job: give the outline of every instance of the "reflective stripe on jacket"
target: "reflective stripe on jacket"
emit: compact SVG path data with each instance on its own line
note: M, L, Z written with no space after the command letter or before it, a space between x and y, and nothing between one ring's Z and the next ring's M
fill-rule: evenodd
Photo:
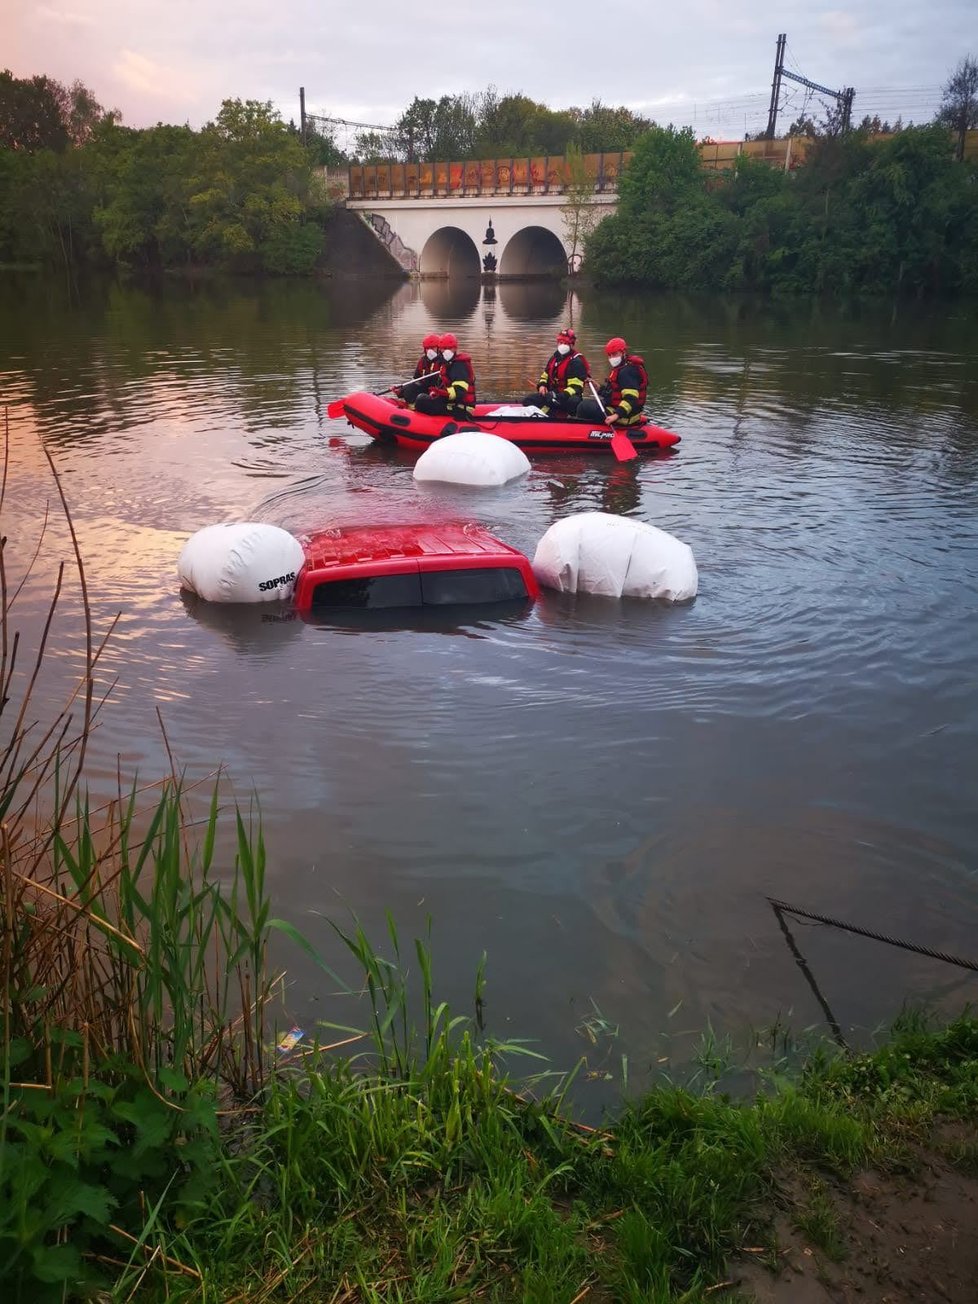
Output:
M580 353L572 352L563 356L556 352L548 359L538 384L547 386L556 392L565 392L577 398L581 398L585 383L590 373L586 359Z
M608 376L607 384L610 390L609 406L615 408L620 416L629 422L639 420L646 399L648 386L648 376L644 361L639 355L628 355Z
M476 382L471 357L464 353L458 353L450 362L441 364L441 381L450 405L468 408L474 408L476 401Z
M414 379L430 373L440 371L442 364L440 354L433 360L428 359L426 353L423 352L418 362L414 371Z

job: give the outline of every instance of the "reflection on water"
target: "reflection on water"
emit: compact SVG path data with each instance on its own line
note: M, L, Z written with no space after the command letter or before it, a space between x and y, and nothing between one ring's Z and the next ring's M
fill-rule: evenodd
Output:
M482 289L479 278L462 278L454 281L435 279L421 281L418 286L420 301L426 313L434 320L455 331L473 320L480 302Z
M469 638L478 638L490 634L501 625L508 625L526 618L533 606L525 598L477 605L445 607L429 606L415 608L361 609L314 609L300 614L304 623L326 629L347 631L351 633L404 630Z
M11 417L15 478L3 510L10 559L32 549L51 489L40 444L53 450L77 519L99 629L122 612L103 672L120 681L93 745L93 789L113 788L117 755L148 779L167 763L154 712L161 702L174 755L196 776L225 761L241 790L261 789L276 912L296 920L319 946L333 945L322 917L350 905L372 926L391 908L406 932L433 914L441 991L466 1003L475 956L489 951L492 1030L540 1035L561 1062L586 1049L574 1031L593 1001L623 1031L621 1047L642 1065L681 1001L682 1027L756 1025L781 1013L800 1026L825 1018L765 900L769 895L966 955L977 920L973 786L978 709L973 650L978 639L978 326L968 309L641 298L533 284L195 283L65 285L10 278L0 285L0 386ZM255 517L301 533L330 525L474 518L528 554L554 519L587 509L629 514L669 530L693 545L702 581L698 602L680 609L549 595L529 611L415 612L306 623L285 608L211 608L177 592L175 559L187 534L214 521ZM413 456L377 445L325 413L331 400L352 389L382 390L412 371L425 332L452 328L474 360L481 395L498 400L522 395L568 322L598 372L606 338L621 333L649 361L653 418L684 436L676 456L627 464L568 457L536 462L524 481L483 492L413 483ZM975 989L936 963L807 926L796 941L844 1033L890 1015L908 989L950 1005ZM319 975L290 957L296 1014L316 1016ZM76 664L67 649L79 595L72 587L58 612L59 668ZM40 578L51 578L70 541L52 525L38 561ZM28 633L44 621L46 595L23 593L18 608Z
M269 660L288 642L302 635L302 623L291 605L278 602L261 603L249 605L209 603L182 589L180 598L187 615L201 627L221 636L233 652L242 656Z

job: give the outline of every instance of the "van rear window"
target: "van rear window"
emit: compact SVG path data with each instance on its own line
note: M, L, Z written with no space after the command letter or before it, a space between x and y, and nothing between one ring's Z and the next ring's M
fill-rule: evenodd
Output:
M528 598L526 583L519 570L512 567L491 567L455 570L419 572L330 580L317 585L312 596L313 608L374 609L404 607L463 605L509 601Z
M527 587L520 571L512 567L492 567L457 570L423 572L421 576L422 598L424 605L445 605L499 602L528 597Z
M317 585L312 596L312 608L378 609L400 607L413 607L423 605L419 572L414 571L400 574L332 580Z

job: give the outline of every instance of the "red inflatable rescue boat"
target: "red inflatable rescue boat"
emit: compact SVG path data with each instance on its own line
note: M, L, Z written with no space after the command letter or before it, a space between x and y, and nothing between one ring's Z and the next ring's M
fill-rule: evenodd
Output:
M326 614L330 611L461 605L537 600L540 591L527 558L514 548L493 537L478 524L453 524L349 527L324 530L303 541L306 559L296 579L293 601L299 613Z
M392 443L414 451L422 451L443 436L462 430L478 430L499 436L516 444L528 454L563 454L579 452L610 454L613 431L609 426L571 418L512 416L492 416L493 411L504 404L478 404L475 417L462 421L422 414L407 407L402 401L365 392L349 394L342 400L344 413L349 423L382 443ZM623 429L639 453L657 453L672 448L680 442L680 436L646 421Z

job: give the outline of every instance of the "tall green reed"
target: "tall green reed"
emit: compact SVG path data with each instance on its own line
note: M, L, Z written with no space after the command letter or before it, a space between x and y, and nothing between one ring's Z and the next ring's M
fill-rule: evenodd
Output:
M157 1235L166 1214L187 1217L213 1183L219 1108L254 1099L266 1080L266 1022L273 984L266 963L269 931L281 923L270 918L265 882L265 850L260 820L234 808L234 838L220 836L222 775L213 775L202 820L197 819L201 788L172 773L149 785L118 781L115 796L98 803L91 798L84 778L89 742L112 690L98 688L102 657L116 620L97 636L77 536L56 466L47 456L65 529L57 539L46 515L36 547L14 582L9 538L0 538L0 1281L23 1299L61 1298L103 1284L100 1263L130 1262L140 1272L163 1253ZM17 601L34 585L42 544L47 556L68 539L69 561L60 560L34 643L14 624ZM81 669L54 706L42 668L52 649L78 655ZM81 597L81 617L64 627L64 597L73 567ZM0 510L8 490L10 442L6 420Z

